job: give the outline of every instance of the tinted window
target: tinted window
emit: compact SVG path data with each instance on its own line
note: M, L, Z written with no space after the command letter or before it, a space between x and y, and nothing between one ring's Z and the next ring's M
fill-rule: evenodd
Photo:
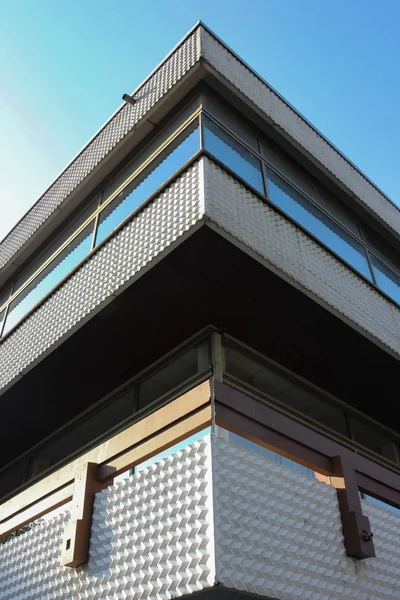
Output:
M371 254L371 261L376 281L378 286L389 296L399 304L400 304L400 277L385 265L377 258Z
M347 437L346 419L344 413L324 400L319 394L297 384L293 379L278 371L265 365L262 360L231 347L226 347L225 352L225 363L227 372L244 382L286 405Z
M177 140L173 142L141 173L100 213L99 222L96 238L96 244L100 243L115 229L137 208L161 186L181 167L200 149L200 143L199 128L189 127Z
M69 273L80 263L90 251L92 242L93 224L93 220L77 237L73 239L59 255L53 259L37 277L11 302L4 329L4 333L8 332L17 323L48 293Z
M362 246L338 225L300 194L283 181L279 176L268 170L268 193L270 200L327 246L372 282L372 278L365 252Z
M209 119L204 118L204 147L212 154L234 172L260 192L264 194L264 188L260 161L238 142Z

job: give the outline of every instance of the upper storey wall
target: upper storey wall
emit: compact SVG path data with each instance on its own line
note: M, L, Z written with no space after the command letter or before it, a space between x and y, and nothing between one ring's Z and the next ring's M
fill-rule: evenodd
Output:
M0 244L0 268L6 267L10 263L21 264L18 259L21 251L33 236L48 225L49 219L66 204L68 204L79 186L101 166L106 162L117 148L126 143L128 137L147 121L154 109L171 89L176 87L188 72L200 60L200 47L198 31L197 28L190 33L134 93L136 105L124 104L73 160L36 203Z
M254 109L286 138L289 142L297 147L314 164L323 171L351 196L355 203L360 205L397 237L400 236L400 210L361 172L300 114L248 66L207 29L202 26L201 33L201 53L204 60L209 64L213 73L220 77L226 85L230 85L235 93L240 93L249 101Z
M204 26L199 23L133 94L136 100L135 106L126 104L121 107L70 164L0 244L0 265L4 277L21 265L34 244L34 239L42 236L47 237L60 215L61 208L66 216L82 188L91 177L95 182L99 169L106 171L113 158L134 134L139 138L139 129L143 127L147 132L152 128L149 119L161 103L188 78L189 71L193 72L195 66L204 65L237 95L245 99L253 109L320 170L366 211L391 234L400 239L400 210L297 112L264 81L258 76Z

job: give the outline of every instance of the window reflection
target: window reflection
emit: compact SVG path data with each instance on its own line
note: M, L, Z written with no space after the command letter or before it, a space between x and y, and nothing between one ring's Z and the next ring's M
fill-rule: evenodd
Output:
M349 420L350 428L352 433L353 439L365 447L372 450L376 453L393 462L398 462L399 458L399 447L391 436L383 430L379 430L370 423L362 421L362 420L350 415Z
M204 118L204 147L212 154L234 172L260 192L264 194L264 188L260 161L250 152L233 138L219 127L211 120Z
M232 342L226 342L224 346L225 350L225 371L228 376L268 396L305 417L361 445L393 463L400 464L400 447L398 439L394 435L375 424L359 417L348 409L329 399L322 391L316 390L275 366L271 365L261 357L239 347Z
M93 221L75 238L66 247L15 299L11 302L4 329L5 334L24 317L27 313L69 273L74 269L85 256L89 253L91 247L93 228Z
M389 296L399 304L400 304L400 277L385 265L377 258L371 254L371 261L376 281L378 286Z
M233 347L227 346L225 350L225 363L227 372L252 387L279 401L288 407L347 437L347 427L344 412L333 406L321 395L299 384L288 375L266 365L264 361L255 356Z
M190 347L181 350L180 354L158 366L150 368L147 377L142 377L128 383L121 389L84 413L52 435L48 440L43 442L23 458L0 471L0 498L7 493L24 482L32 479L62 461L71 460L76 453L85 451L91 446L108 437L117 431L129 426L134 415L140 410L169 393L178 395L179 388L184 385L190 387L195 382L191 381L195 375L203 376L211 373L211 359L210 340L207 336ZM15 466L24 464L20 473Z
M4 310L0 312L0 334L1 336L3 326L3 322L5 317L6 310L4 308Z
M370 271L364 248L338 225L300 194L283 181L279 176L268 170L268 193L270 200L330 248L337 254L361 273L372 282L372 277Z
M98 438L108 432L133 415L134 411L135 390L131 387L103 406L83 417L62 434L58 435L56 440L51 441L41 449L32 461L30 472L30 477L33 477L53 465L72 455Z
M211 362L208 339L189 349L170 362L151 374L148 378L141 382L139 389L139 408L143 408L156 399L162 396L196 375L210 368Z
M199 128L196 121L195 128L189 126L178 139L172 143L140 174L100 213L99 222L96 238L96 245L103 240L115 229L138 207L164 183L200 149L200 143Z

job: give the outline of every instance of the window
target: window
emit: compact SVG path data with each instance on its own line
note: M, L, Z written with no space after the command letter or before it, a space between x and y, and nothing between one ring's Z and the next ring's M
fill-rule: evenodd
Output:
M161 153L151 163L147 168L137 175L134 180L121 191L116 197L99 215L99 223L96 235L96 245L102 241L124 221L128 216L160 187L200 149L200 139L198 121L189 127Z
M225 375L228 380L265 395L268 400L311 423L317 424L333 434L338 434L343 439L359 448L364 448L367 455L369 451L400 467L400 438L382 426L361 416L354 410L331 397L322 391L302 381L297 377L276 365L272 365L269 361L227 339L224 344L225 362Z
M82 452L128 426L144 412L155 410L155 404L180 395L184 390L189 389L211 375L211 353L209 336L193 341L191 345L177 352L173 358L167 358L158 365L153 365L143 374L136 377L50 436L24 455L0 470L0 498L4 496L24 483Z
M268 196L271 201L347 262L354 267L368 279L372 280L367 258L363 246L337 224L299 193L289 186L278 175L267 169L268 185Z
M88 255L94 246L99 244L121 224L137 208L154 193L200 149L199 118L194 118L174 140L165 139L167 134L171 136L178 126L176 121L169 124L164 132L139 154L110 185L106 187L102 197L103 210L99 212L97 228L95 229L100 197L98 196L82 211L38 257L31 262L14 283L15 294L9 305L7 313L5 304L9 296L0 296L0 336L6 334L26 315ZM187 109L179 118L180 122L187 114ZM116 197L111 197L123 187Z
M376 283L383 291L400 305L400 276L398 275L380 260L372 254L370 256Z
M222 162L229 168L262 194L264 194L264 187L260 160L227 133L208 118L204 118L204 148Z
M29 283L24 288L10 304L4 330L5 334L15 325L45 296L69 273L81 262L90 251L92 242L93 230L94 221L82 230L48 265L44 267L38 275Z

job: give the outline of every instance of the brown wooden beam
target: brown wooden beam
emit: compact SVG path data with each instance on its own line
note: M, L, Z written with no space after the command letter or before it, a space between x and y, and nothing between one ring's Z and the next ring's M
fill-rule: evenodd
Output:
M73 497L71 509L71 515L70 520L65 527L62 546L61 565L77 568L87 563L89 558L90 535L91 529L94 497L95 493L101 489L97 477L97 465L93 463L88 463L78 468L75 476Z
M220 382L214 381L215 399L216 423L221 426L268 448L317 472L317 478L336 487L346 553L354 558L361 559L375 556L375 552L369 520L362 512L359 490L361 488L400 507L400 476L366 458L359 455L339 443L329 439L275 410L271 407Z
M88 528L91 499L95 490L111 484L115 476L211 424L210 382L205 381L162 408L143 419L27 489L0 506L0 538L4 537L28 523L58 507L69 502L74 497L74 514L65 537L63 549L63 564L76 565L87 557ZM95 467L88 466L93 463Z
M344 544L347 555L361 560L366 558L375 557L375 551L373 541L373 536L368 517L362 514L362 510L359 491L354 466L351 460L345 457L339 455L332 458L332 468L333 476L331 480L337 492L338 501L342 524L342 528L344 539Z
M400 475L386 467L366 457L356 453L349 448L294 420L268 405L223 383L215 381L216 413L217 424L236 432L255 441L272 449L276 452L294 460L324 475L332 475L331 458L339 455L353 462L356 474L358 487L367 493L400 508Z

